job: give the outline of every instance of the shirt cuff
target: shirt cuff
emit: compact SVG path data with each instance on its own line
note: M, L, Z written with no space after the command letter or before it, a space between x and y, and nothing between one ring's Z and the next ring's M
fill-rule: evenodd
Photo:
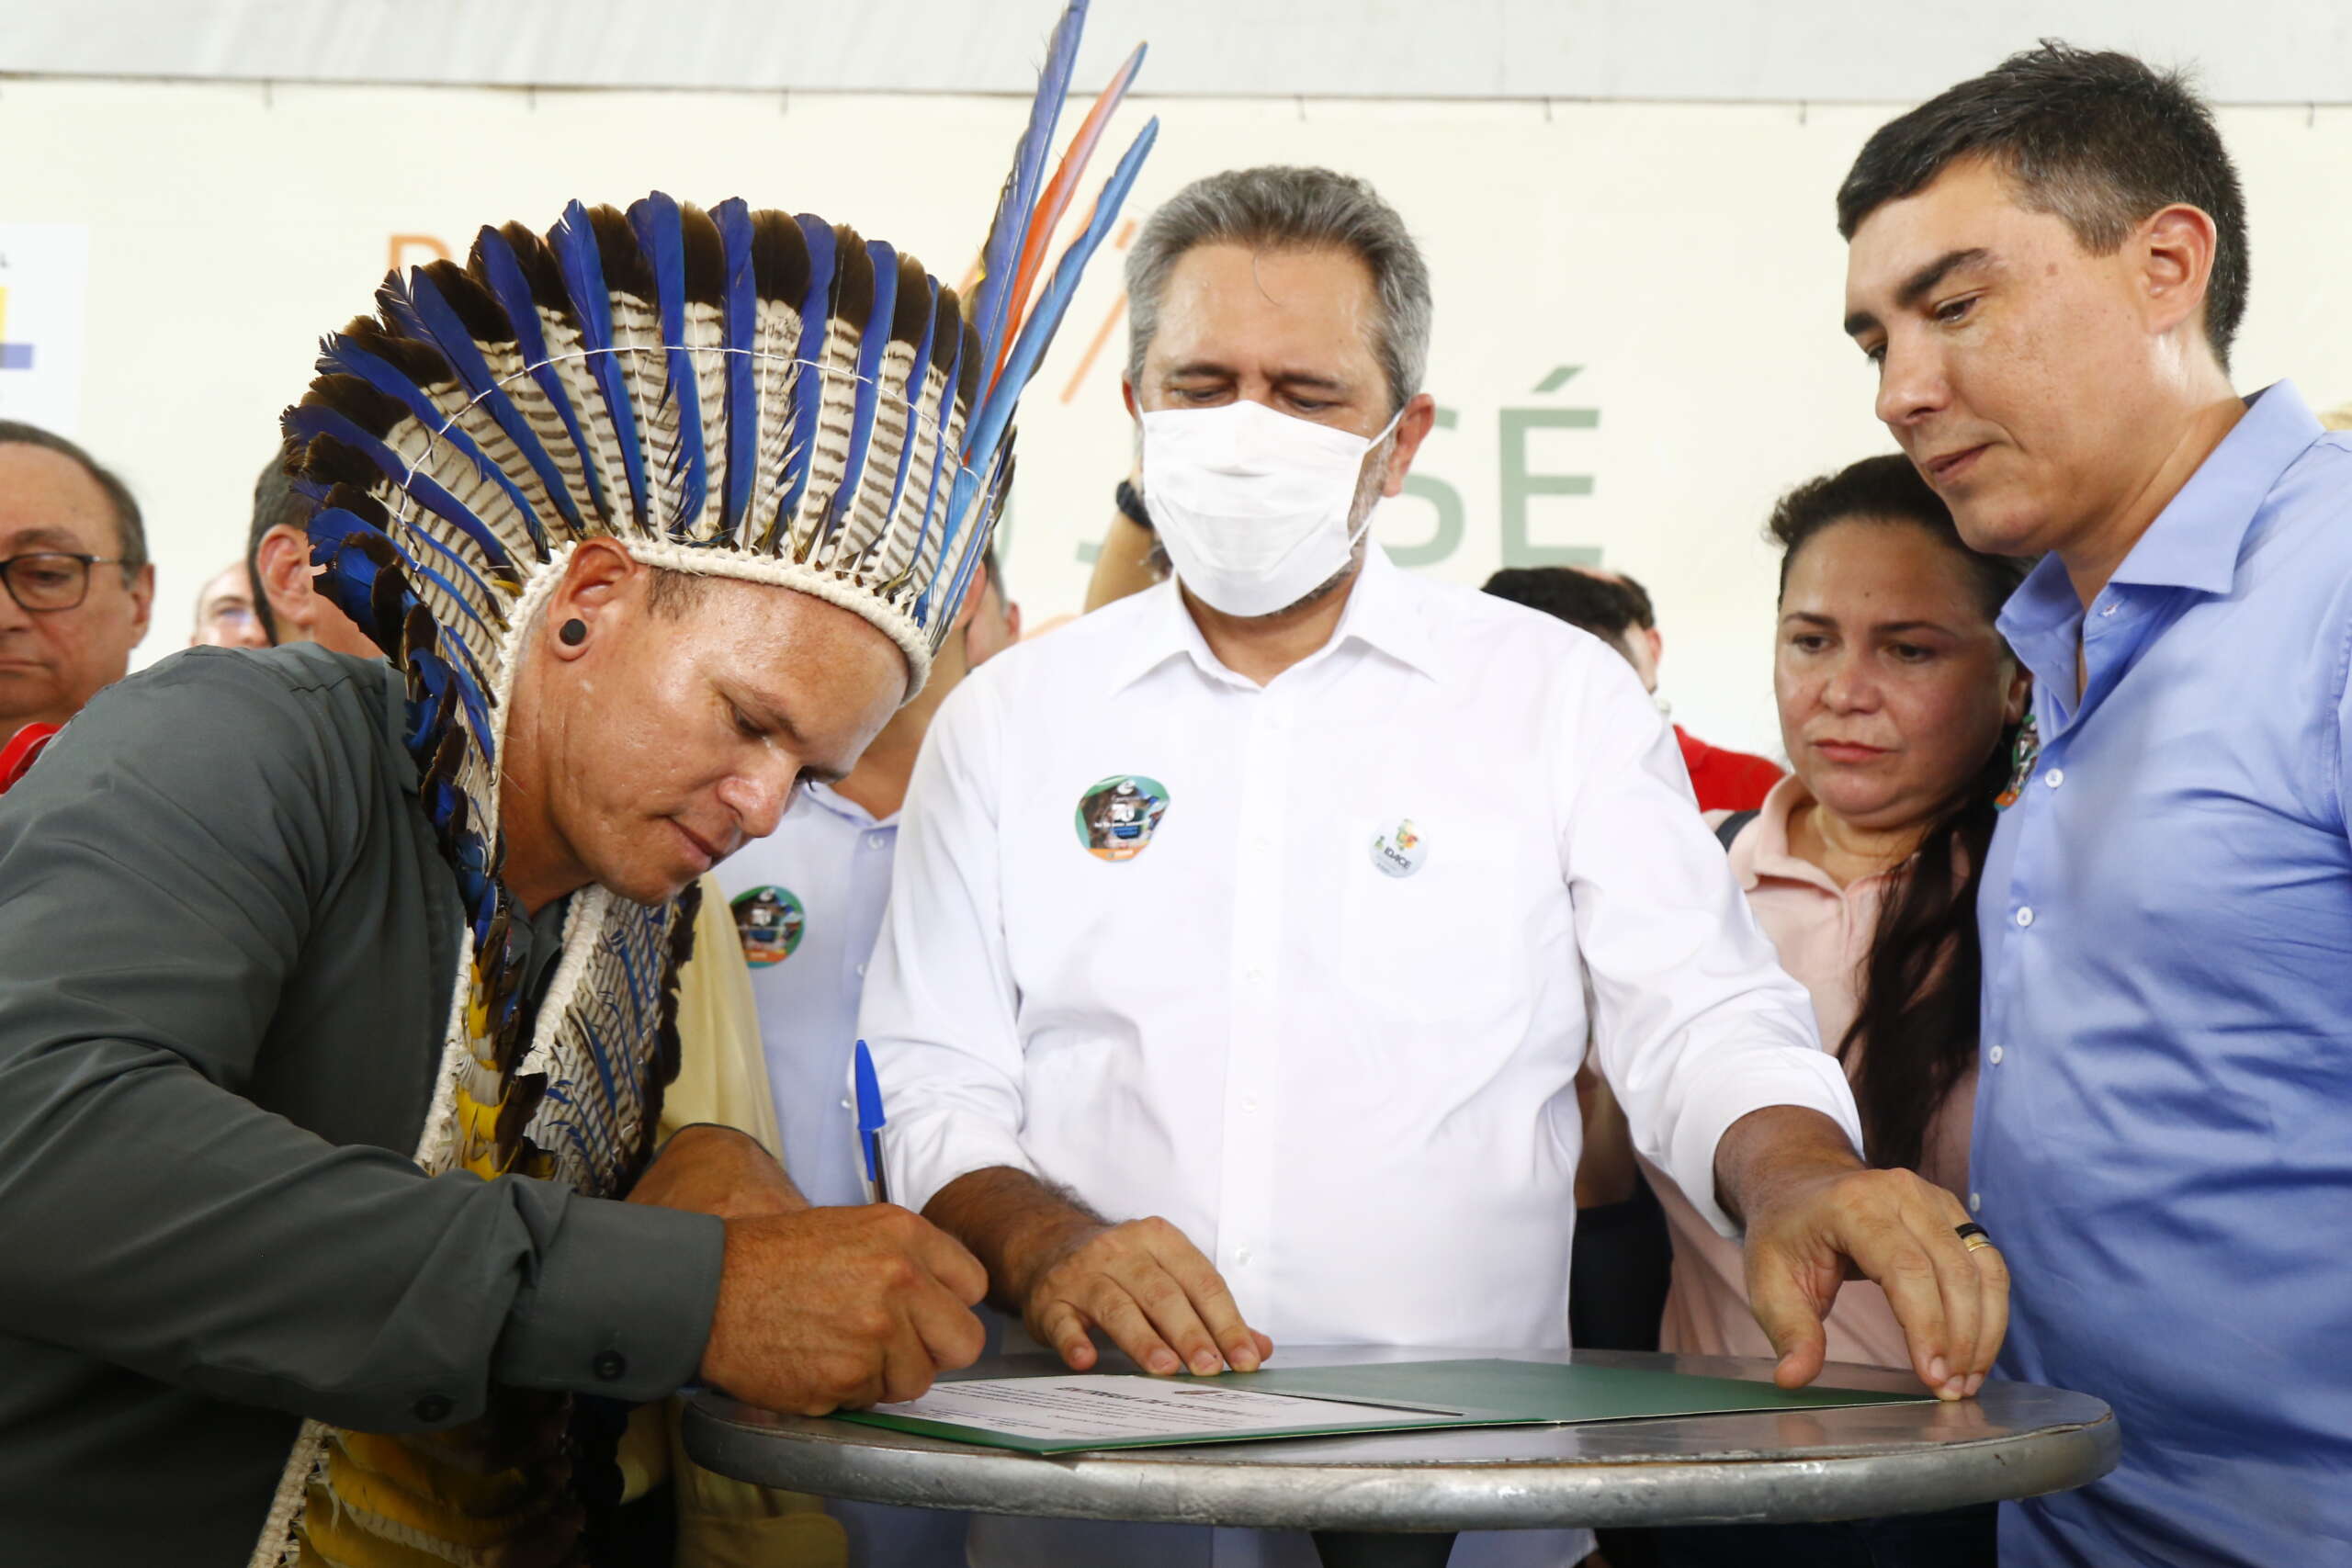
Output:
M1756 1059L1722 1062L1711 1058L1698 1082L1688 1090L1668 1147L1667 1170L1693 1207L1722 1236L1737 1238L1741 1228L1717 1202L1715 1156L1721 1140L1734 1123L1752 1112L1775 1106L1793 1106L1819 1111L1838 1124L1858 1152L1862 1143L1857 1110L1841 1065L1829 1054L1804 1046L1755 1053Z
M539 1252L537 1278L516 1293L494 1361L497 1381L523 1388L594 1393L636 1404L665 1396L695 1379L717 1303L724 1251L725 1224L716 1217L652 1206L573 1196L566 1205L556 1236Z
M989 1168L1008 1167L1036 1177L1038 1173L1012 1129L975 1115L936 1111L892 1118L885 1126L879 1142L892 1201L920 1214L937 1193L961 1176Z

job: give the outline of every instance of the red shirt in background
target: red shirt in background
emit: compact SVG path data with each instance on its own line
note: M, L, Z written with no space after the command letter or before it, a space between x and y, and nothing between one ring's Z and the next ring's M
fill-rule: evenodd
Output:
M1762 757L1713 747L1690 735L1678 725L1674 728L1701 810L1743 811L1759 808L1771 787L1782 776L1782 768Z
M47 743L62 727L50 724L29 724L15 732L0 749L0 794L5 794L30 767Z

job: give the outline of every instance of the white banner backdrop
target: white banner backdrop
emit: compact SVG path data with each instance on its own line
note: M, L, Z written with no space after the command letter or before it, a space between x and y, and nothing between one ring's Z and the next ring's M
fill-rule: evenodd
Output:
M1199 174L1257 162L1320 163L1368 176L1400 210L1425 245L1435 281L1437 324L1430 385L1444 411L1408 494L1383 512L1378 537L1419 569L1473 582L1501 563L1599 558L1644 579L1668 637L1663 682L1678 717L1714 741L1778 753L1768 674L1775 560L1758 535L1774 496L1792 482L1889 445L1871 414L1871 374L1839 332L1843 254L1831 220L1835 184L1887 107L1166 99L1125 110L1164 119L1133 216ZM481 223L517 218L543 229L573 196L623 205L655 186L707 204L732 196L847 221L914 253L950 282L969 271L1025 107L1008 98L11 81L0 89L0 223L85 224L90 238L80 438L124 473L150 512L162 591L148 660L185 640L198 584L241 550L252 479L275 447L275 415L303 389L317 337L366 308L386 265L463 252ZM2222 120L2249 185L2256 288L2237 366L2245 388L2291 374L2316 403L2352 394L2352 312L2335 288L2352 243L2352 206L2337 197L2352 159L2352 110L2230 109ZM1117 387L1125 347L1117 257L1102 257L1024 406L1007 573L1033 624L1075 609L1132 442Z

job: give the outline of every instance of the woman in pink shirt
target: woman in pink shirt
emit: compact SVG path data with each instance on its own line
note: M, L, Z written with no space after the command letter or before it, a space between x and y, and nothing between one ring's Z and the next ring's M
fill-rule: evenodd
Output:
M1768 530L1783 549L1773 676L1783 743L1792 768L1754 813L1715 814L1755 916L1788 970L1811 991L1825 1044L1844 1062L1860 1111L1867 1156L1878 1167L1913 1168L1964 1199L1978 1039L1980 955L1973 916L1978 872L2009 776L2030 680L1995 628L1995 617L2030 563L1975 553L1962 543L1945 507L1905 458L1890 453L1795 488L1777 506ZM1665 1563L1958 1565L1994 1562L1992 1509L1836 1526L1665 1531ZM1674 1259L1660 1348L1695 1354L1773 1355L1748 1307L1738 1244L1717 1235L1661 1170L1647 1168L1671 1227ZM1881 1289L1860 1280L1844 1286L1826 1322L1829 1359L1898 1368L1910 1364L1904 1336Z

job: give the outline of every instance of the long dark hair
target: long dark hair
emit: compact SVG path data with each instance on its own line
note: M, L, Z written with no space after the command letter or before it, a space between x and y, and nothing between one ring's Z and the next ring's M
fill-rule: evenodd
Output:
M1996 819L1996 800L2007 783L2018 727L2007 725L1972 775L1935 813L1912 859L1891 874L1863 971L1858 1010L1836 1052L1850 1071L1870 1157L1879 1168L1916 1168L1921 1162L1930 1119L1975 1060L1979 1042L1982 958L1974 911L1982 868ZM1865 459L1795 488L1778 502L1766 533L1783 548L1780 586L1784 595L1791 565L1814 536L1830 525L1848 521L1917 527L1965 562L1984 619L1992 621L2031 563L1977 552L1962 540L1948 509L1905 457L1892 454Z

